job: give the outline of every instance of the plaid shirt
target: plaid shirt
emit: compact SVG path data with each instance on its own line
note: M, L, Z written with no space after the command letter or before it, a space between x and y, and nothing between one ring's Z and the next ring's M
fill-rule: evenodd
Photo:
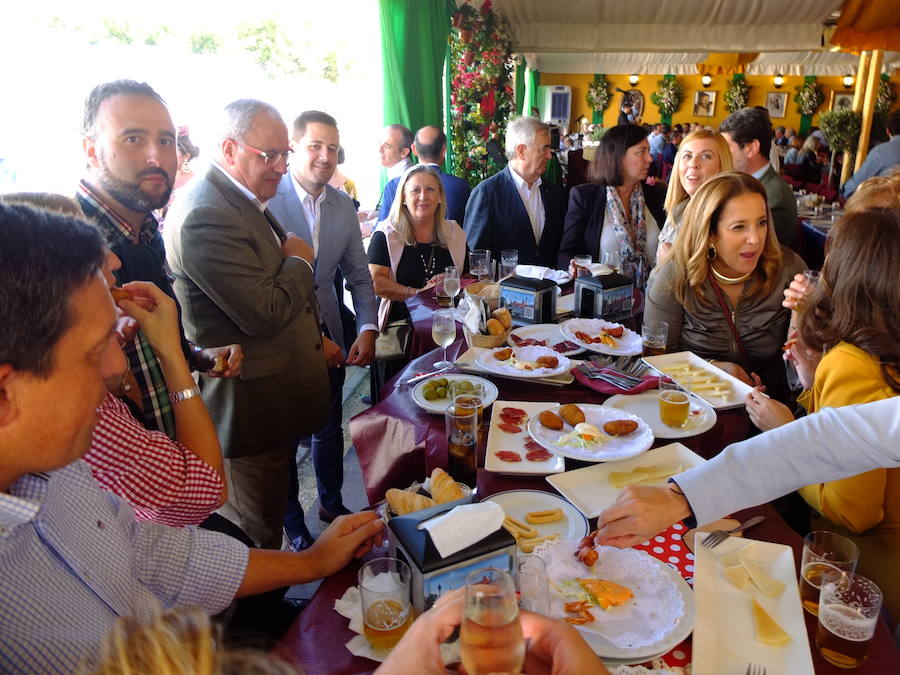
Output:
M141 391L144 417L143 422L147 428L164 432L171 438L175 439L175 422L167 388L161 366L146 337L139 329L133 340L123 347L131 370ZM100 199L85 181L81 181L77 197L86 216L93 220L105 237L110 248L118 254L124 247L133 246L132 229L129 223ZM165 254L156 219L149 213L141 227L139 238L141 246L146 246L156 253L160 259L160 276L166 276L162 267ZM115 272L118 283L140 280L155 280L129 278L125 264L122 270ZM126 257L123 252L119 256L125 262Z

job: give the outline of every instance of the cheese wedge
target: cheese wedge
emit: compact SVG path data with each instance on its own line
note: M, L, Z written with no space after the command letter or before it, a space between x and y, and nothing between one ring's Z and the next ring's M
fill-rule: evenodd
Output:
M791 636L784 631L781 627L759 604L755 599L751 599L752 605L753 616L757 639L760 642L772 646L784 646L792 642Z
M723 573L727 580L739 589L744 589L750 581L750 577L745 566L742 564L732 566L723 568Z
M773 598L779 597L785 589L785 584L773 578L766 573L758 561L754 560L741 559L741 563L747 571L754 584L766 597Z
M658 464L649 466L640 466L629 472L611 472L608 479L612 487L616 489L620 489L629 485L634 485L658 482L671 476L683 472L683 464Z
M583 589L588 593L592 600L596 604L605 610L610 607L622 605L634 596L630 589L610 581L593 578L576 579Z
M718 555L718 560L723 566L728 567L739 565L742 561L742 559L752 560L753 545L752 543L748 543L743 546L732 551Z

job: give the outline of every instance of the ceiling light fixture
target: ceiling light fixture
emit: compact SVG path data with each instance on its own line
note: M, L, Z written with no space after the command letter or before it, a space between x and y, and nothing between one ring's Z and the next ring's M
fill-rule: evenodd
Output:
M776 74L773 78L773 85L776 89L780 89L784 83L784 77L780 74Z
M628 79L629 84L632 86L636 86L639 82L639 78L637 74L631 74Z
M711 76L707 74L704 74L701 78L701 83L704 88L708 88L711 84L712 80Z

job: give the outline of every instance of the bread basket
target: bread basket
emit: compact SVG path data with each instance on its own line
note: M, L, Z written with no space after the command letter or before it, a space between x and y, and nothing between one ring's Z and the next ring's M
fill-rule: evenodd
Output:
M496 310L500 304L500 285L491 281L480 281L469 284L465 289L465 294L473 296L480 297L486 300L491 311Z
M467 345L470 347L487 348L495 348L506 344L508 338L512 328L505 330L502 334L496 335L485 335L472 333L464 326L463 328Z

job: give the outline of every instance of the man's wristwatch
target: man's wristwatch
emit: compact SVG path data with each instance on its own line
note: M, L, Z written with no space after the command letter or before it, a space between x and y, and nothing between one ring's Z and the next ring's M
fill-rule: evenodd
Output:
M169 400L173 405L178 403L201 395L199 386L196 385L192 387L175 392L171 392L169 395Z

